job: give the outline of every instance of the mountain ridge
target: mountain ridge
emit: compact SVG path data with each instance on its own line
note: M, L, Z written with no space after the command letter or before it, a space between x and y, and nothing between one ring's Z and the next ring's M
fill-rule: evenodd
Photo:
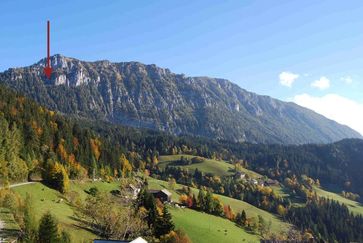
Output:
M225 79L205 77L188 77L183 74L176 74L165 68L161 68L153 64L143 64L139 62L122 62L114 63L106 60L87 62L57 54L51 57L51 64L54 71L50 80L46 79L43 73L45 58L30 66L21 68L12 68L0 73L0 82L29 96L39 103L53 109L65 113L93 119L101 119L125 125L148 128L165 131L177 135L181 134L194 135L241 142L298 144L307 143L325 143L332 142L346 138L363 138L360 134L352 129L328 119L310 110L297 105L291 102L284 102L268 96L262 96L248 91Z

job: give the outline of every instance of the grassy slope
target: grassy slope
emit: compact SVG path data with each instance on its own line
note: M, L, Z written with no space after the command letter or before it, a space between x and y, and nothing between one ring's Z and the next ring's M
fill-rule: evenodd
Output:
M43 214L49 211L54 215L55 215L61 226L71 234L72 241L79 242L83 240L87 240L88 241L92 239L97 238L95 235L88 231L78 227L79 223L73 219L74 213L73 208L64 201L58 204L58 200L62 197L60 193L43 185L39 183L32 184L18 187L12 189L17 192L24 198L28 192L32 197L37 220L39 220Z
M198 232L207 232L208 227L206 226L207 222L213 222L211 239L218 239L218 242L241 242L243 238L247 240L242 242L256 242L259 236L249 234L237 227L231 222L225 219L187 209L170 209L177 227L182 227L195 242L204 242L199 237ZM30 184L12 189L18 192L25 198L26 192L33 194L34 206L39 220L42 214L49 210L57 217L62 227L68 230L71 234L74 242L80 242L84 239L87 243L91 239L98 237L86 230L78 227L78 222L72 218L74 214L73 208L64 202L58 204L57 202L61 195L56 191L46 187L40 183ZM235 212L245 210L248 217L257 217L257 215L263 216L267 221L271 219L272 225L272 231L277 232L288 229L290 225L283 222L275 216L267 212L242 201L219 195L222 202L231 206ZM86 183L71 183L71 190L79 192L83 199L88 195L83 191L95 186L102 191L110 191L118 188L118 182L109 183L99 182L88 182ZM167 182L149 178L149 188L168 188ZM178 191L170 190L173 194L173 200L177 201L179 197ZM224 238L224 229L228 229L227 233L228 239ZM210 237L203 236L203 239L210 239ZM177 189L182 187L182 185L177 185ZM198 193L196 189L193 189L194 193Z
M340 195L336 193L330 192L323 189L322 188L314 187L315 191L316 191L318 196L327 198L332 199L341 203L345 204L348 208L349 210L355 214L362 214L363 216L363 205L355 201L347 199Z
M320 187L318 187L314 186L313 190L314 189L319 197L323 197L331 199L337 201L342 204L345 204L348 208L349 210L355 214L362 214L363 216L363 205L358 202L345 198L342 196L336 193L328 191ZM289 195L284 189L278 186L279 187L272 187L275 192L279 195L283 197L288 198L292 201L294 206L300 207L305 205L305 203L303 199Z
M34 205L36 216L38 221L45 212L50 211L57 218L62 228L66 229L70 233L72 237L72 242L89 242L93 239L98 238L98 237L86 229L81 228L79 223L73 218L74 214L73 208L64 201L60 203L57 202L61 197L60 193L54 190L47 187L40 183L36 183L34 184L26 185L13 188L14 191L18 192L21 196L25 198L27 192L32 195L34 201ZM79 192L82 198L86 198L87 194L83 191L86 190L93 186L97 186L99 190L104 191L110 191L117 188L118 183L88 182L86 183L71 183L71 190Z
M271 220L272 224L272 228L271 228L273 232L278 233L282 231L287 231L291 225L281 221L279 218L268 212L240 200L235 199L220 195L218 196L224 205L230 205L234 212L237 213L245 210L247 217L256 217L260 215L267 221ZM173 201L178 201L180 195L178 191L183 186L178 183L174 191L168 188L168 183L164 181L158 180L153 178L149 178L149 189L161 189L166 188L172 193L172 197ZM192 188L193 193L196 194L198 193L198 189Z
M97 187L99 191L108 192L113 191L111 190L119 189L119 182L115 181L115 182L108 183L106 182L98 181L94 182L90 181L88 182L78 182L76 183L72 182L71 185L71 190L79 193L82 199L84 199L86 198L88 194L84 192L86 191L84 190L88 190L92 187Z
M233 174L233 166L225 161L220 161L207 159L202 163L197 164L182 166L178 165L178 166L190 169L192 172L196 168L206 173L210 173L221 176ZM358 214L363 214L363 205L351 200L345 198L338 194L319 188L315 187L318 196L329 198L345 204L353 213ZM169 155L165 156L160 156L160 162L159 166L162 168L166 167L167 164L172 166L174 161L180 160L181 156L183 156L190 159L196 156L192 155ZM273 190L279 195L283 197L289 197L295 206L303 206L304 204L301 199L295 197L291 197L281 186L272 186ZM259 178L263 176L253 171L246 169L242 170L252 178ZM239 203L237 203L229 198L222 198L221 196L222 201L228 204L235 205L236 210L243 207L239 207ZM177 200L178 198L174 199Z
M230 164L225 161L221 161L209 159L204 159L206 160L204 162L190 165L183 165L185 166L176 165L184 168L188 168L190 171L194 171L197 167L200 171L207 173L211 173L215 175L222 176L234 174L233 169L233 165ZM159 166L164 169L167 165L172 166L173 166L173 162L179 160L182 156L190 159L197 156L190 155L186 155L182 154L183 155L174 155L160 156L159 161ZM247 170L248 169L244 169L242 170L252 178L258 178L262 177L261 175L253 171Z
M14 219L12 213L10 213L9 209L4 208L0 208L0 217L2 224L2 228L0 228L0 239L3 238L10 240L15 239L16 239L18 234L19 234L20 227L19 226Z
M245 231L238 227L232 222L223 218L199 212L189 209L185 209L171 208L170 211L173 217L173 220L177 228L181 228L186 232L193 242L201 243L218 242L230 243L247 242L259 242L259 236L245 232Z

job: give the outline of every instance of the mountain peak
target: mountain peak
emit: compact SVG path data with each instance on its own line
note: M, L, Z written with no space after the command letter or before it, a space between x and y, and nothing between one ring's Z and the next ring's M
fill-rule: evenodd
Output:
M1 82L15 89L24 93L51 109L58 110L64 113L91 118L103 119L112 122L132 126L162 130L174 134L188 134L237 141L246 141L256 143L278 143L293 144L330 142L339 140L344 138L361 137L358 133L348 127L343 126L316 113L292 103L288 103L266 96L261 96L247 91L226 79L205 77L187 77L181 74L174 74L168 69L158 67L154 64L148 65L137 62L127 62L113 63L107 60L91 62L87 62L57 54L51 57L51 64L53 72L49 81L43 74L45 59L29 67L9 70L0 74Z

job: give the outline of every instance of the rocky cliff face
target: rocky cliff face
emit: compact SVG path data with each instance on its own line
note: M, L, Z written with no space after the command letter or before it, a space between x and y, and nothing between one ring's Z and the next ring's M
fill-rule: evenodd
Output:
M242 89L228 80L204 77L187 77L153 65L146 65L136 62L130 62L112 63L108 61L86 62L58 55L50 57L54 71L49 81L43 74L45 59L31 66L23 68L10 69L0 74L0 82L31 97L41 104L53 109L66 113L90 118L103 119L116 123L139 127L144 127L166 131L175 134L190 134L236 141L246 141L260 143L293 143L330 142L350 137L361 137L358 133L347 127L339 124L293 103L287 103L265 96L260 96Z

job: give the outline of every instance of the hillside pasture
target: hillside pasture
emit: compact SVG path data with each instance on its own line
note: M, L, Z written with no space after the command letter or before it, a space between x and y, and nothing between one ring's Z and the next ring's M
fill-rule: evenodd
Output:
M160 156L159 161L159 167L163 169L167 166L171 166L180 167L188 170L192 172L197 168L201 171L205 173L210 173L214 175L221 176L226 176L234 174L234 166L226 161L209 159L197 156L191 155L182 154L178 155L172 155ZM183 157L190 160L195 157L200 158L204 161L200 163L196 163L188 165L182 165L177 162ZM260 178L263 176L249 169L242 168L242 172L246 174L252 178Z
M245 210L247 217L256 217L256 218L260 215L267 221L271 221L272 225L271 230L276 233L283 231L287 231L290 229L291 225L282 221L279 217L272 214L256 207L243 201L235 199L221 195L214 194L218 196L221 201L224 205L230 205L232 209L235 213L242 212L240 211ZM168 182L163 181L152 178L148 178L149 186L150 189L165 189L169 190L172 194L172 201L178 202L181 194L180 190L184 185L177 184L173 191L169 187ZM195 188L191 188L192 192L197 195L199 190Z
M177 228L184 230L188 235L193 242L203 243L218 242L230 243L249 242L259 242L260 236L246 232L245 230L237 226L232 222L226 219L193 210L187 208L183 209L179 208L170 208L170 213L172 214L173 220Z
M344 197L343 196L333 192L330 192L320 187L314 187L314 189L317 193L318 196L331 199L337 201L342 204L344 204L347 206L349 210L355 214L359 214L363 215L363 205L358 202L348 199Z

